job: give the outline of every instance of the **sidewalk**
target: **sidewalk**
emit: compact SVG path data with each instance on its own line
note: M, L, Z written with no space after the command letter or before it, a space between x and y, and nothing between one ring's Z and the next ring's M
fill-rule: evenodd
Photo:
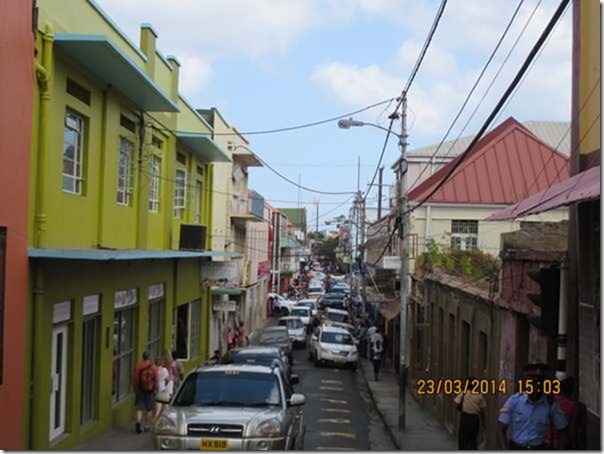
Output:
M73 447L71 451L148 451L152 449L150 435L149 433L145 433L137 434L134 429L134 421L131 425L120 427L116 427L95 438L83 444Z
M398 401L399 395L399 385L397 376L390 370L384 370L380 371L379 381L375 381L373 377L373 368L371 362L367 359L360 359L360 365L372 398L394 441L398 450L409 451L446 451L457 450L457 442L435 418L428 412L423 410L411 395L407 392L406 405L406 429L402 430L398 428L399 405Z

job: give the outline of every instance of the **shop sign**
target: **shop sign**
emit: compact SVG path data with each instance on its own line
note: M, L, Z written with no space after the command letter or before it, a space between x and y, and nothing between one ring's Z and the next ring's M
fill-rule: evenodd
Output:
M234 288L239 287L241 281L242 271L236 261L231 261L229 262L204 262L201 266L201 280L204 285L212 287Z
M236 311L237 303L237 302L233 300L221 301L214 301L213 304L213 310L216 311L228 312L232 312Z
M163 297L164 295L164 284L162 283L163 284L158 284L149 286L149 292L148 299L151 300Z
M137 303L137 289L131 289L116 291L115 294L114 305L115 309L119 309L133 305Z
M99 305L100 297L97 293L97 295L89 295L84 297L83 302L83 314L84 316L97 313L99 310Z
M395 270L400 269L401 265L401 258L398 256L385 256L384 258L383 256L382 267L384 269L390 269Z
M53 309L53 322L54 324L63 322L71 320L71 301L64 301L66 302L55 303Z

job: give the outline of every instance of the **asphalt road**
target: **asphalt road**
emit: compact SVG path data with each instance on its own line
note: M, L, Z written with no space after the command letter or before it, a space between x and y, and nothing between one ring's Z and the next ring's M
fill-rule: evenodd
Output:
M327 366L317 367L307 359L306 350L300 349L294 352L294 373L300 376L300 383L295 386L295 391L305 395L306 399L304 410L306 425L306 433L303 450L347 451L352 450L383 450L394 449L368 396L361 370L355 372L349 369L340 369Z

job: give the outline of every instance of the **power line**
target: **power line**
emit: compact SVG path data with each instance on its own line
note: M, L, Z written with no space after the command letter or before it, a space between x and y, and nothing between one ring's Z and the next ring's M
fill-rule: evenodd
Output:
M436 149L432 155L430 160L422 170L415 180L410 186L412 189L426 171L432 161L436 156L454 127L468 103L470 99L484 75L508 33L520 9L525 0L521 0L518 4L506 27L503 32L476 80L444 136ZM526 24L519 37L523 34L525 29L539 5L539 2ZM496 79L507 61L507 57L503 64L493 81ZM483 96L484 99L492 86L493 82L491 84ZM458 137L449 149L448 152L453 148L460 136ZM508 58L511 52L511 50L508 54Z
M493 120L498 114L519 83L553 29L571 0L562 0L555 12L540 36L532 48L529 54L495 107L477 134L472 140L466 149L456 160L444 176L429 192L420 202L400 215L403 216L413 211L422 205L438 191L469 155L473 148L488 128Z

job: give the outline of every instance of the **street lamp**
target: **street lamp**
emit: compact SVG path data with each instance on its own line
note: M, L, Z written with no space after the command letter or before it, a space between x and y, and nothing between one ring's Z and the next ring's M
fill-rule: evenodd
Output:
M407 243L408 239L409 213L406 195L407 164L406 157L407 138L406 119L407 98L404 91L400 99L402 114L400 118L396 112L391 115L392 119L401 118L401 133L397 134L390 130L374 123L367 123L350 118L338 121L338 127L342 129L348 129L352 127L369 126L386 131L398 137L401 154L400 165L400 183L398 197L399 227L399 237L402 241L400 280L400 317L399 321L400 353L399 394L399 428L404 429L406 424L406 391L407 369L406 363L407 311L407 299L408 287L407 278L408 270Z

